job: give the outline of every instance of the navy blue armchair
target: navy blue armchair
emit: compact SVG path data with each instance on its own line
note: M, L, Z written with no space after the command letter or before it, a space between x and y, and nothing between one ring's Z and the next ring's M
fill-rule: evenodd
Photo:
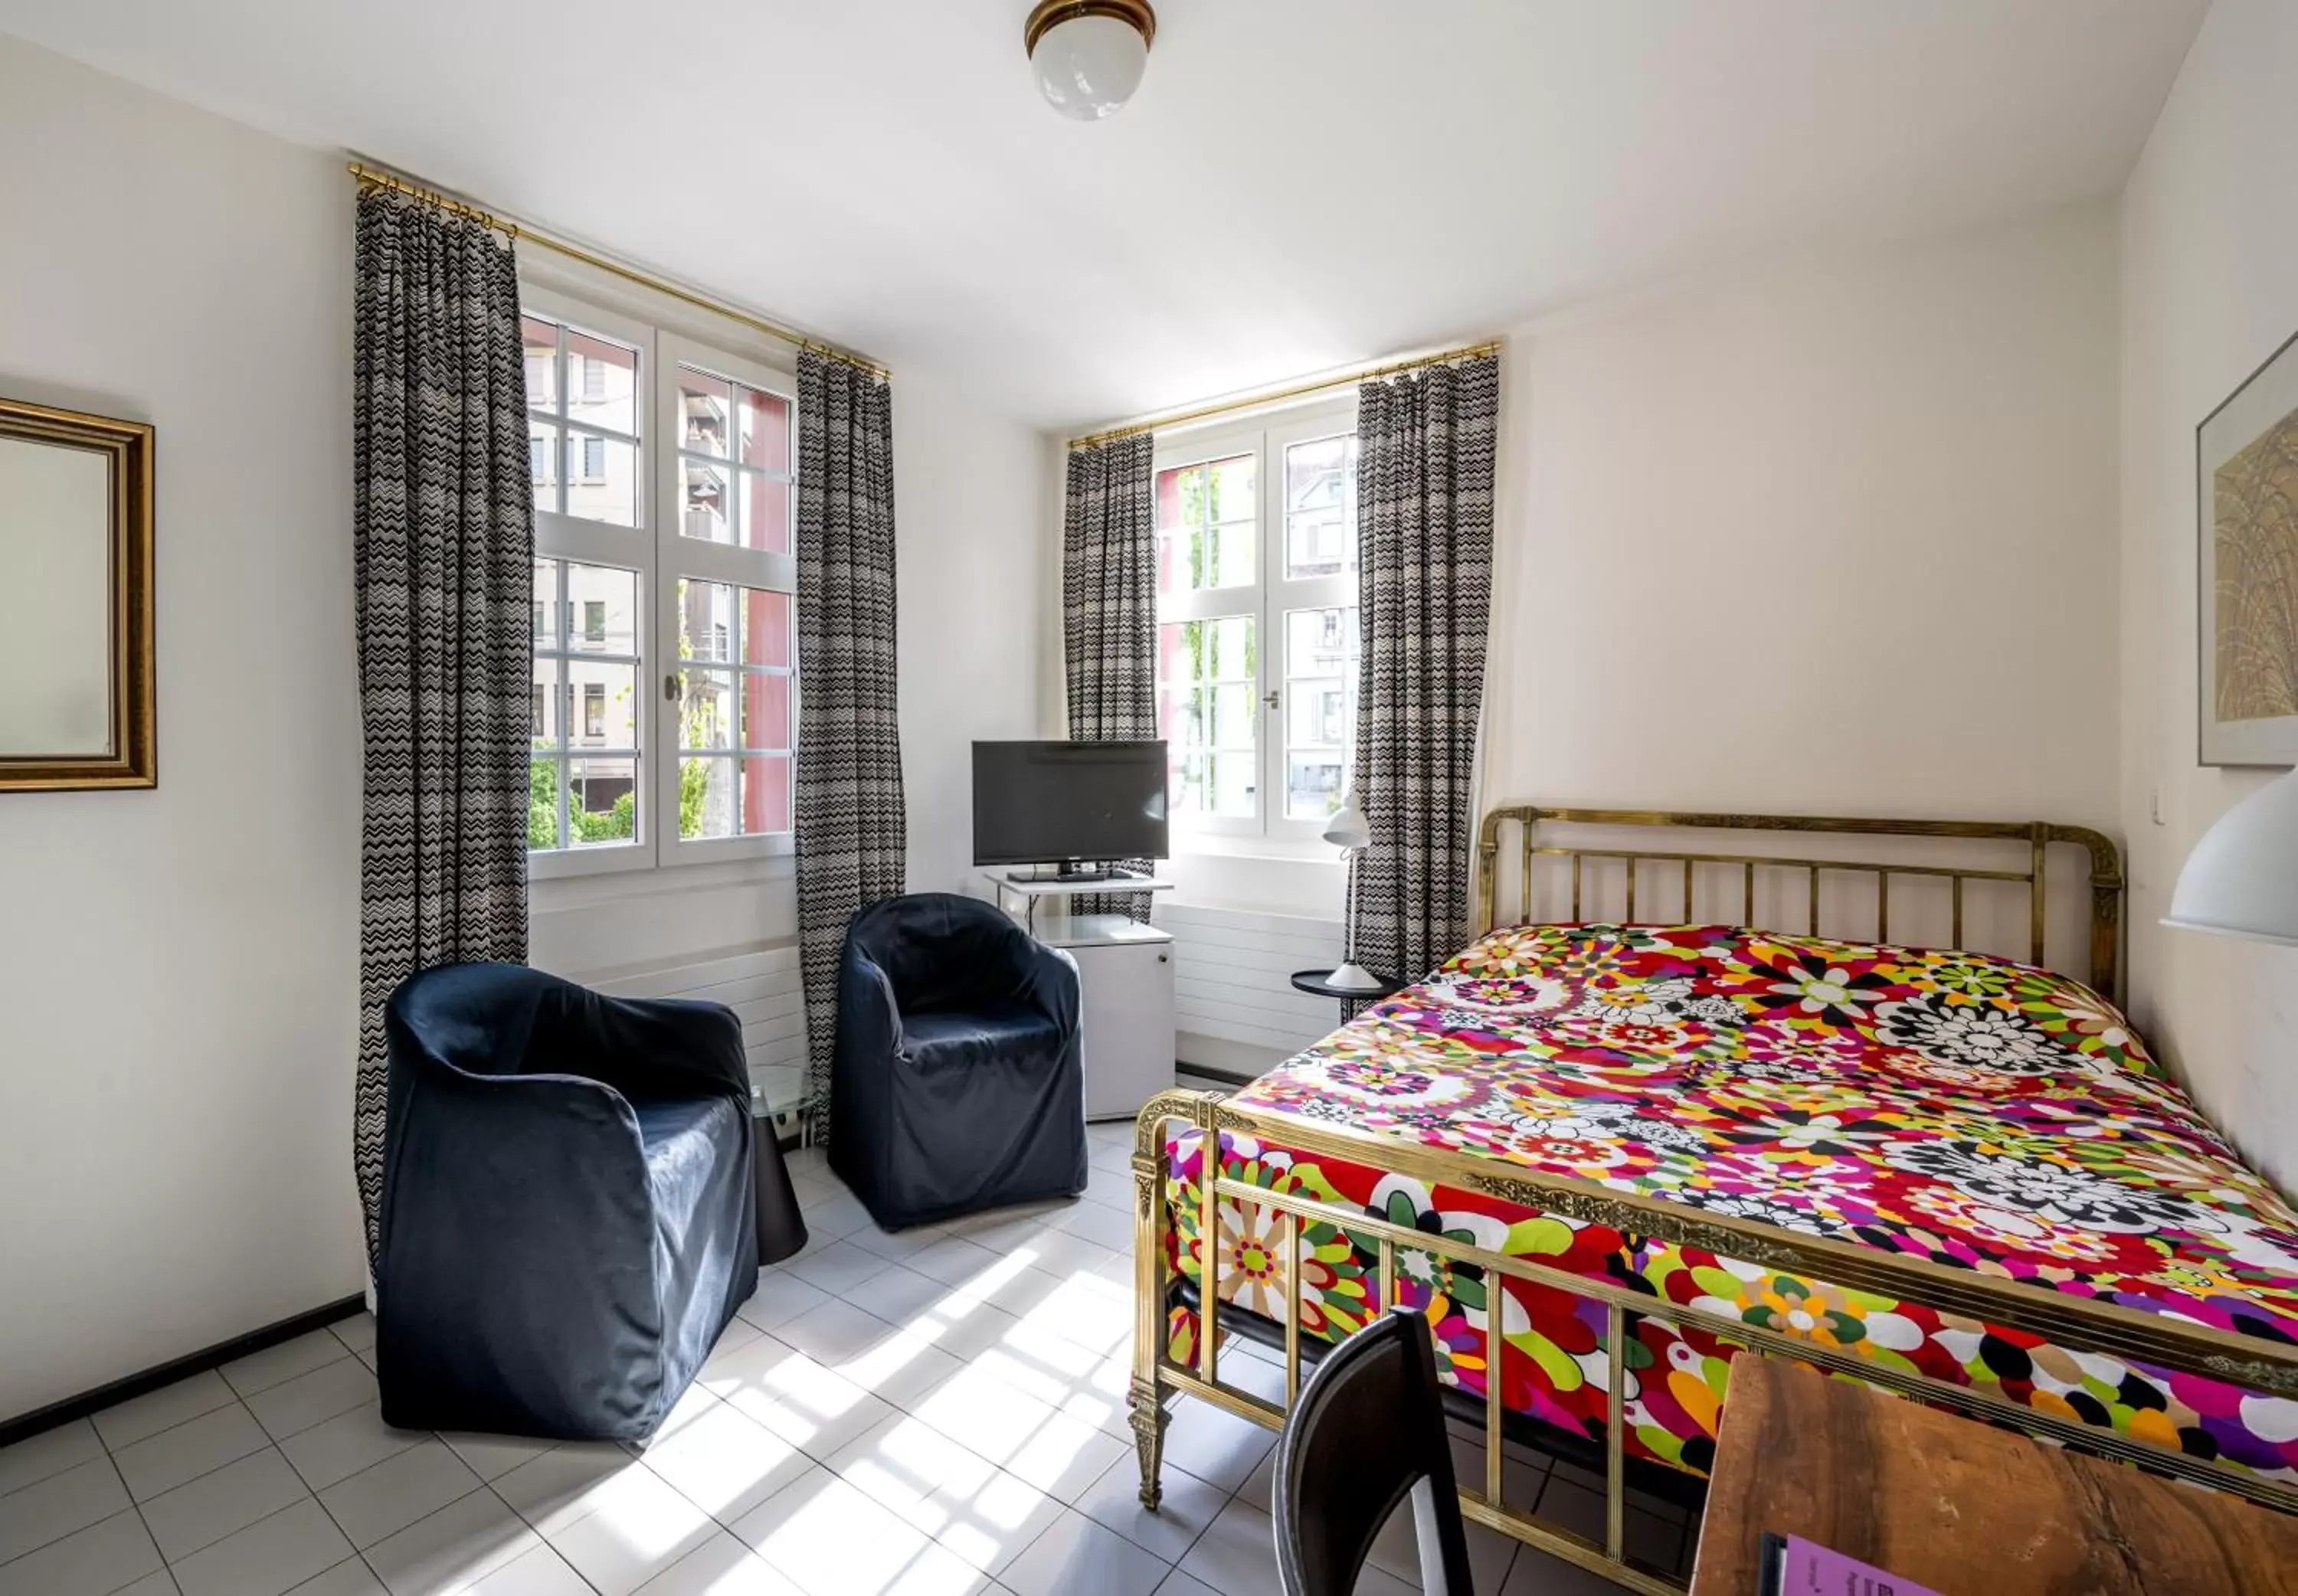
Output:
M756 1289L758 1267L755 1134L740 1028L732 1013L715 1004L613 999L524 966L467 963L423 972L403 983L387 1004L388 1107L376 1279L382 1418L393 1426L489 1431L560 1438L637 1440L649 1436L683 1392L735 1311ZM786 1195L789 1185L770 1138L765 1148Z
M861 912L849 926L842 956L832 1087L831 1166L886 1229L930 1223L994 1207L1080 1193L1087 1180L1079 977L1071 958L1038 942L986 901L952 894L918 894L890 899Z

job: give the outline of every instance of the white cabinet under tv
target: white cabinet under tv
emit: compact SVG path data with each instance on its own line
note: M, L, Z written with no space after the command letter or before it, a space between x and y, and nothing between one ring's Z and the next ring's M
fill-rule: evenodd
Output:
M1110 891L1107 882L1088 889L1055 882L1012 882L1003 871L984 872L998 890L998 904L1013 914L1011 897L1044 898L1013 915L1046 945L1064 949L1076 960L1080 976L1082 1051L1087 1118L1094 1120L1130 1119L1149 1098L1175 1084L1176 1013L1172 935L1120 914L1063 913L1066 899L1080 890ZM1171 883L1129 881L1121 884L1128 890L1165 890Z

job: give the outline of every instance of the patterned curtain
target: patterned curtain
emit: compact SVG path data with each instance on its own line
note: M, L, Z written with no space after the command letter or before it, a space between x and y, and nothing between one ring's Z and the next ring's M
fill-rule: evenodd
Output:
M462 960L525 961L527 938L526 872L533 519L517 284L512 249L486 226L372 189L357 204L353 426L358 657L364 743L360 1023L353 1155L373 1261L385 1118L384 1004L398 983L420 968Z
M1088 449L1072 450L1068 456L1063 541L1063 626L1069 738L1076 741L1147 740L1158 736L1155 713L1156 575L1153 436L1143 434ZM1150 918L1150 894L1092 894L1072 900L1073 912L1123 914L1145 923ZM1131 869L1149 869L1153 860L1116 861Z
M831 1137L830 1078L837 1021L837 972L847 925L860 909L904 891L906 837L897 699L895 502L890 392L884 381L859 368L807 351L799 360L798 637L800 725L796 778L796 847L800 939L809 1051L806 1093L811 1140L827 1146Z
M1372 834L1355 873L1359 959L1378 974L1416 980L1458 950L1466 931L1472 842L1470 806L1485 652L1492 564L1492 494L1499 383L1497 355L1362 385L1359 402L1359 512L1361 672L1354 780Z

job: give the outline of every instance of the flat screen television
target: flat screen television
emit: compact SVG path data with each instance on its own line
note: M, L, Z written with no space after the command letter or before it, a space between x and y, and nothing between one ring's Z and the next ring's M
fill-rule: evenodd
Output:
M1077 875L1080 865L1137 858L1163 858L1169 852L1166 744L1161 740L1087 743L1055 741L978 741L973 744L974 856L977 865L1059 864L1064 874Z

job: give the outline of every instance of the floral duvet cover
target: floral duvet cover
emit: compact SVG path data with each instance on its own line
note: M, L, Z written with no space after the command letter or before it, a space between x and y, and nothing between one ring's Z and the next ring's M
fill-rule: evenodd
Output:
M1282 1111L1746 1218L2286 1342L2298 1337L2298 1220L2154 1065L2120 1013L2081 985L2049 972L1974 954L1850 944L1732 928L1581 925L1500 930L1236 1096L1235 1107ZM1996 1390L2026 1405L2286 1479L2298 1479L2298 1403L2038 1342L2037 1338L1594 1225L1529 1212L1503 1201L1224 1133L1225 1174L1710 1310L1898 1369ZM1502 1401L1512 1410L1594 1439L1603 1435L1607 1392L1601 1304L1510 1279L1500 1283ZM1629 1452L1700 1474L1711 1460L1731 1352L1712 1335L1640 1319L1628 1344ZM1482 1395L1493 1284L1481 1269L1400 1249L1398 1294L1428 1311L1445 1377ZM1326 1224L1303 1229L1303 1336L1335 1342L1380 1311L1376 1244ZM1274 1211L1223 1200L1215 1271L1222 1302L1276 1320L1285 1312L1284 1222ZM1169 1267L1201 1281L1201 1136L1192 1129L1169 1137ZM1170 1355L1193 1359L1197 1320L1177 1306L1169 1323Z

